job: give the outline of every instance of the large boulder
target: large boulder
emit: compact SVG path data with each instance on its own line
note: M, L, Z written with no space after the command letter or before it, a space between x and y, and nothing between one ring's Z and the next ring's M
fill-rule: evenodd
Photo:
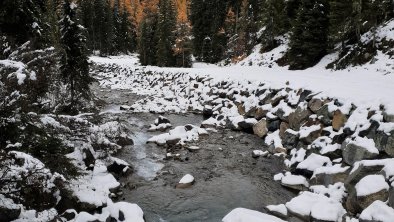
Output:
M262 138L267 135L268 131L267 125L267 121L264 119L262 119L257 122L257 123L253 125L253 130L254 134L260 137L261 138Z
M371 139L361 137L357 137L353 140L349 139L346 139L342 144L342 149L343 161L348 164L351 165L358 161L366 159L372 159L378 156L379 152L375 145L374 141Z
M346 204L348 210L353 213L359 213L370 205L377 200L383 201L387 201L389 194L388 195L389 186L382 175L367 175L359 181L350 192Z
M359 221L362 222L392 222L394 218L394 209L386 205L384 202L378 200L374 202L364 210L362 212L359 217Z
M291 129L287 129L284 133L284 135L282 139L282 142L283 146L290 149L291 148L293 148L297 146L299 139L299 133Z
M350 171L350 166L342 167L338 164L336 165L317 168L314 172L310 181L312 185L322 185L327 186L331 184L336 184L334 183L340 182L344 183Z

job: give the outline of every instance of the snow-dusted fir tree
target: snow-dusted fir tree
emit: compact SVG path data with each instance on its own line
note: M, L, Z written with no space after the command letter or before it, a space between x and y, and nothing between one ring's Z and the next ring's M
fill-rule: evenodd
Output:
M61 40L63 51L63 55L61 69L63 80L67 86L70 93L69 103L67 104L69 109L66 111L76 112L81 104L80 103L82 99L90 99L90 94L89 85L92 81L92 79L89 75L89 69L88 58L86 52L86 38L84 34L84 27L80 25L76 15L76 4L70 2L70 0L65 0L63 17L60 22L61 26Z

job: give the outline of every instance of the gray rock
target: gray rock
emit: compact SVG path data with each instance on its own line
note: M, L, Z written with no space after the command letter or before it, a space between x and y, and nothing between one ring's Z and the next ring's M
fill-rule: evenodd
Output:
M346 164L351 165L358 161L368 159L372 159L378 156L378 154L376 153L372 153L362 146L351 143L351 140L347 140L342 143L342 148L341 146L343 160Z
M357 196L355 189L353 189L349 194L349 195L346 202L346 207L350 212L355 213L359 213L366 208L376 200L380 200L384 202L387 201L389 194L387 190L383 190L379 191L379 192L364 196Z
M384 121L389 122L394 122L394 114L388 114L387 112L383 112L383 117Z
M268 131L267 125L267 121L265 119L261 119L261 120L257 122L257 123L253 125L253 130L254 134L260 137L261 138L262 138L267 135Z
M394 208L394 189L393 185L391 185L389 191L389 198L388 205L393 208Z
M296 132L290 129L289 129L285 131L284 136L282 142L283 146L287 148L292 148L297 147L297 145L299 140L299 136L298 132Z
M304 109L300 107L297 107L295 111L289 115L288 120L290 128L294 130L298 131L303 124L307 121L309 117L312 113L307 109Z
M279 120L275 120L273 121L269 121L268 124L268 131L273 132L279 129L280 127L281 121Z
M316 185L323 185L328 187L328 185L338 183L336 182L340 182L344 183L345 182L350 171L350 168L344 172L342 172L330 174L325 173L315 174L313 178L311 178L311 184Z
M129 136L125 135L121 136L120 136L116 138L116 143L121 146L129 146L134 145L133 139Z
M308 103L308 106L310 110L314 113L318 113L317 112L324 104L324 102L320 99L315 98L311 99Z
M323 105L320 109L316 111L316 113L318 116L320 120L323 124L327 126L331 126L332 125L331 122L332 122L331 120L333 117L333 113L328 111L328 105Z
M394 157L394 129L387 134L384 132L378 131L373 138L376 146L379 150L383 150L389 155L392 157Z

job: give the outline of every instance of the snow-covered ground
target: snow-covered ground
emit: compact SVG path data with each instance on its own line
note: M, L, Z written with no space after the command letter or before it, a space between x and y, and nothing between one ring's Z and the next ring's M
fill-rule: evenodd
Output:
M387 58L382 55L375 64L370 64L360 67L353 67L346 70L336 71L328 70L323 67L332 60L333 56L327 56L315 67L301 71L290 71L285 67L277 67L273 68L254 66L232 66L228 67L208 66L197 66L200 68L164 68L148 66L144 67L145 71L150 71L170 73L177 73L181 72L186 73L202 75L208 75L218 80L227 80L261 82L269 85L273 88L282 88L287 86L296 89L301 88L308 89L316 93L320 93L319 96L323 98L326 97L336 98L344 103L351 102L360 107L372 108L377 109L380 105L384 105L388 113L394 113L394 102L393 98L394 92L394 69L390 74L380 71L381 68L394 64L394 61ZM124 56L120 58L116 57L105 58L97 57L91 57L92 61L99 63L112 63L126 67L135 67L136 61L135 55L128 57Z

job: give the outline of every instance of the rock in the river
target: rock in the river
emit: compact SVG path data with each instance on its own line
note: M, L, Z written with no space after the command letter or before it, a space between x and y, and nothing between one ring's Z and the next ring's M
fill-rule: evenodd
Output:
M107 168L108 172L113 173L119 175L126 175L132 172L132 169L131 169L129 164L122 160L116 158L112 158L114 159L113 163L108 166Z
M236 208L226 215L222 220L222 222L273 222L286 222L281 219L271 215L266 214L256 211L243 208Z
M5 197L4 195L0 194L0 221L12 221L18 218L21 212L21 210L20 206L14 203L13 200L10 199Z
M126 135L122 135L116 138L116 143L121 146L130 146L134 144L133 140L130 136Z
M379 155L379 151L375 146L374 140L360 137L356 137L354 140L348 139L345 140L342 144L342 153L344 162L352 166L355 162L366 159L371 159L376 157Z
M205 107L204 105L203 114L204 119L206 119L210 118L213 114L213 110L212 106L206 105Z
M267 135L268 131L267 125L267 121L265 119L261 119L261 120L257 122L257 123L253 125L253 130L254 134L260 137L261 138L262 138Z
M121 105L120 108L120 110L129 110L132 108L130 106L126 105Z
M275 216L286 219L288 216L288 212L286 206L284 204L281 204L277 205L269 205L265 207L269 213Z
M188 146L187 149L192 152L200 150L200 147L196 146Z
M157 126L161 124L169 124L170 122L166 117L160 116L155 120L154 124Z
M299 175L292 175L291 173L287 172L281 179L281 185L295 190L303 191L308 190L309 184L308 180L304 177Z
M334 113L334 114L332 122L332 126L335 131L339 131L345 124L347 120L346 114L345 116L340 110L336 110Z
M261 156L263 156L263 157L268 155L270 153L267 151L257 150L253 150L252 152L252 156L253 158L257 158Z
M193 176L189 174L186 174L179 182L176 186L176 188L182 189L191 187L194 184L195 180Z

